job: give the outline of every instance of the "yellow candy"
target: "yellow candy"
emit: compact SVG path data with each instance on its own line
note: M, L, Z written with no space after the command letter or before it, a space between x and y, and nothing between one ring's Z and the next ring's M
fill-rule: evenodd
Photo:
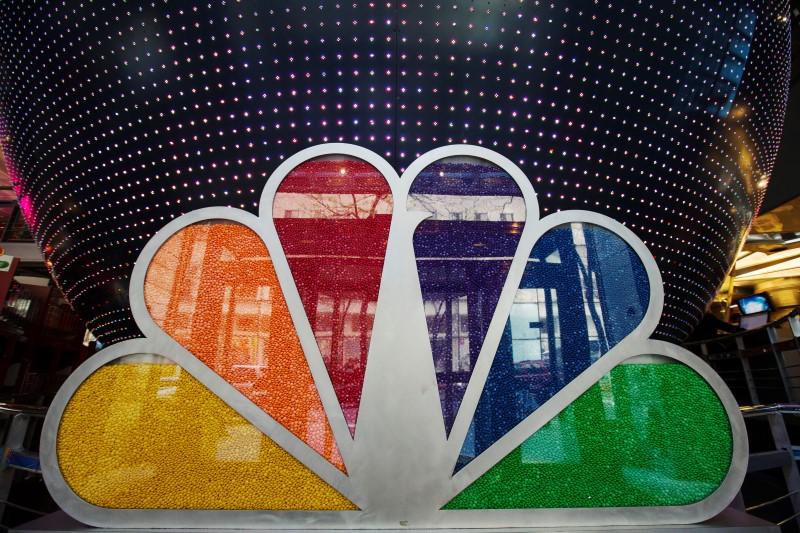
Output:
M99 369L80 386L66 407L58 432L57 449L59 464L66 482L85 501L102 507L117 508L291 510L357 510L352 503L240 416L189 374L174 364L112 364Z

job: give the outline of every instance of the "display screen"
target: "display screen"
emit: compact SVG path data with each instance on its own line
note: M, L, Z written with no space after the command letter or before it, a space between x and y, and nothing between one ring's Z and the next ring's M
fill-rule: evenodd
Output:
M756 294L751 296L739 299L738 304L742 314L745 315L770 311L772 310L766 294Z
M749 330L759 328L764 326L769 323L769 312L762 312L762 313L747 315L742 317L739 325L742 329Z

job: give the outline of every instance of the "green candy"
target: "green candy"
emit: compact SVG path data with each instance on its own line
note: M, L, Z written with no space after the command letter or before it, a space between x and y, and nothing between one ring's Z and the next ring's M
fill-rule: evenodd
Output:
M687 505L704 499L717 489L729 470L732 453L731 429L724 408L710 386L694 371L682 364L632 364L618 366L517 448L443 507L447 510L466 509L567 508L657 506Z

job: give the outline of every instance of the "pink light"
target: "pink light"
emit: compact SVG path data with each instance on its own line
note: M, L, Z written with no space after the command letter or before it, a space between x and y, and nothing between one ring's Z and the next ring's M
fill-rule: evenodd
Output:
M19 206L22 211L25 218L28 222L31 227L36 227L34 208L30 199L28 196L20 196L19 199Z

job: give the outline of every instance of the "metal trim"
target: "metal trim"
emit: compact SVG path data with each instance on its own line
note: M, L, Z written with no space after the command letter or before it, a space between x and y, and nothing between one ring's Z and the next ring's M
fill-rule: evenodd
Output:
M659 270L648 248L630 230L610 218L588 211L564 211L540 219L534 189L520 169L505 157L479 146L456 145L435 149L417 158L400 178L383 158L359 146L329 143L306 149L286 160L269 179L261 198L260 217L234 208L214 207L193 211L170 222L147 243L135 266L130 284L131 305L135 320L147 337L115 344L94 356L72 374L55 397L43 429L42 464L45 480L54 498L72 517L95 526L129 527L216 527L304 529L346 528L486 528L561 525L638 525L700 522L717 514L735 497L746 471L748 448L743 419L735 400L716 373L689 352L672 344L648 339L658 322L665 298ZM62 477L57 460L56 438L61 416L72 394L91 373L108 362L130 354L155 354L169 358L192 374L239 413L364 511L254 511L105 509L81 501ZM733 442L732 466L721 486L705 500L687 506L622 508L441 511L440 507L490 468L618 364L662 361L666 358L687 365L705 379L716 392L730 419ZM254 230L267 245L291 315L349 475L343 474L158 328L144 304L144 280L149 262L167 239L184 226L216 219L238 222ZM489 371L530 251L537 240L551 228L573 222L599 225L621 236L642 260L650 282L650 303L641 324L625 339L455 476L452 472ZM272 221L272 201L280 183L298 165L310 159L339 154L362 159L384 173L395 201L355 437L350 435ZM406 201L413 179L431 162L457 156L481 157L503 168L520 185L528 212L520 243L449 439L444 426L414 255L412 237L416 226L430 214L408 211Z

